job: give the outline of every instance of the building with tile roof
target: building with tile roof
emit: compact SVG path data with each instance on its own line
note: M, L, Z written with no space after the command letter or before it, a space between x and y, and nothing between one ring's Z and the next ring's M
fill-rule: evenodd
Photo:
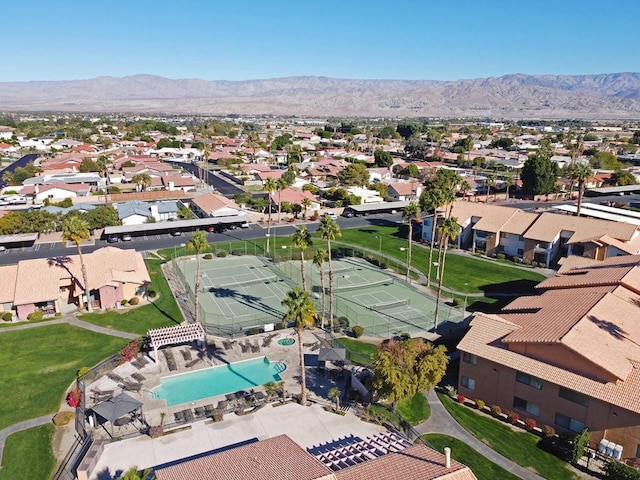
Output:
M0 266L0 305L4 311L14 311L19 318L25 318L31 313L39 310L46 314L54 314L78 306L83 295L83 277L78 254L70 256L22 260L16 265ZM89 295L93 308L114 308L119 306L122 300L145 295L150 278L141 255L133 250L105 247L82 256L87 271Z
M514 410L523 418L531 417L540 425L551 425L557 430L576 433L587 427L594 445L604 439L622 447L622 458L636 461L640 454L640 255L609 258L591 266L576 262L576 268L564 268L563 272L540 283L537 287L539 294L516 299L505 307L498 315L476 314L471 321L471 329L457 347L462 351L457 391L465 396L501 406L503 410Z

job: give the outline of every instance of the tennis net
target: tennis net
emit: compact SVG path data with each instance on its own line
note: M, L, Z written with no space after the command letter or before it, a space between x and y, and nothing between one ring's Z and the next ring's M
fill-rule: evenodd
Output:
M410 299L398 299L396 300L382 303L370 305L369 308L376 310L380 310L389 309L396 307L410 304Z
M347 272L352 271L354 270L354 266L346 265L347 266L343 266L336 268L334 268L333 271L334 274Z
M227 288L248 286L266 283L274 282L278 280L278 276L269 277L257 278L241 281L230 283L225 284L217 285L218 288Z
M360 284L351 284L333 287L335 291L346 291L364 289L379 286L385 285L386 286L394 283L394 278L388 278L382 280Z

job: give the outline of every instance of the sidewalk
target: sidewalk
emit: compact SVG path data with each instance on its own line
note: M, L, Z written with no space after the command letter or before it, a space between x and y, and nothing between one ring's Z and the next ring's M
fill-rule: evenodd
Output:
M36 427L48 424L52 422L53 414L50 414L39 417L14 424L0 431L0 466L2 463L2 458L5 442L8 436L14 433Z

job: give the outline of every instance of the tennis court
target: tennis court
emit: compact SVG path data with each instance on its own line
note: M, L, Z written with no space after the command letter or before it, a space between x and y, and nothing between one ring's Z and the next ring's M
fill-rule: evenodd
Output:
M199 315L207 331L214 334L231 336L243 334L249 329L256 327L261 328L266 324L280 322L286 310L280 303L292 288L292 284L282 277L260 258L251 256L201 259L201 281L199 297ZM174 267L191 297L195 285L196 265L195 257L175 261Z

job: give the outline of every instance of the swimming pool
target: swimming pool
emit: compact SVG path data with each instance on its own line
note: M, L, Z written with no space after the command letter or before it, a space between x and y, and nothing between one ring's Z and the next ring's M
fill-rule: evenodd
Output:
M279 374L287 368L283 362L271 362L266 356L248 360L204 369L192 372L170 376L161 379L161 385L152 389L151 394L153 398L166 400L168 406L195 401L200 399L228 393L259 386L271 381L281 381Z

